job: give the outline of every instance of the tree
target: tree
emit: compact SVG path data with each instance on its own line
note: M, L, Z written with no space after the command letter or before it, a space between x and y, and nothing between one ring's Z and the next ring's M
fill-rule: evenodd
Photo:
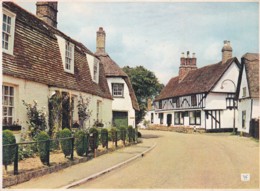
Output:
M126 67L123 67L123 71L128 75L132 84L140 109L140 111L136 112L136 122L139 123L143 118L144 117L147 110L147 102L148 98L155 98L160 92L164 86L163 84L159 83L158 79L153 72L150 71L146 69L142 66L139 66L132 68L128 66L124 66Z

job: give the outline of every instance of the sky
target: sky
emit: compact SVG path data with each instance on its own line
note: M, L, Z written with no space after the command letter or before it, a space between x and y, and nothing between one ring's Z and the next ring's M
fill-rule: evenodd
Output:
M96 31L102 26L106 33L106 51L113 60L121 67L128 66L133 67L142 65L147 69L155 73L160 82L166 85L170 78L178 75L181 53L189 51L196 54L198 68L221 61L223 42L225 40L229 40L233 49L233 55L240 60L243 55L248 52L255 53L259 52L259 4L257 1L245 2L181 2L167 1L161 2L157 1L119 2L92 2L80 0L82 1L59 1L58 6L58 24L57 28L72 38L82 43L94 53L96 50ZM16 1L17 4L34 14L36 13L35 1Z

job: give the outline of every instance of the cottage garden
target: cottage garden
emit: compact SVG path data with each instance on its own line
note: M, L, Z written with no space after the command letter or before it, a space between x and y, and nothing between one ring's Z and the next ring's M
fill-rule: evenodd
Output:
M62 95L57 93L55 98L49 99L49 117L47 121L46 116L42 109L39 109L36 101L30 104L23 101L24 106L26 107L28 119L28 130L23 130L20 143L17 143L12 131L8 130L3 130L3 152L4 178L10 176L28 172L36 169L40 169L46 166L53 166L66 163L78 159L83 159L80 161L87 161L82 158L92 158L97 156L131 144L136 142L137 140L135 131L132 126L125 127L123 126L117 127L103 128L103 124L100 122L95 123L93 127L86 128L85 122L89 120L91 113L89 107L90 99L80 96L77 106L78 110L79 122L72 124L68 118L67 126L65 128L62 115L66 115L71 112L64 112L71 110L72 102L68 101L68 97ZM66 107L63 102L68 103ZM49 127L46 126L48 121Z

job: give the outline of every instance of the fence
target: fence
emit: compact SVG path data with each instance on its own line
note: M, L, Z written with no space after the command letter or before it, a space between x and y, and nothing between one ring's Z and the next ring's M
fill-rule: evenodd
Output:
M68 138L64 138L52 139L41 141L21 142L23 143L9 144L3 145L3 152L7 153L8 155L12 155L12 152L14 156L8 156L13 162L14 168L14 172L13 170L14 175L18 175L19 173L18 167L19 159L19 147L23 145L28 145L33 144L38 145L42 144L44 145L46 154L45 154L43 160L41 157L41 160L45 161L44 165L50 166L50 153L52 149L53 151L53 145L57 144L59 148L60 147L60 143L65 140L71 141L70 142L71 147L70 150L70 160L74 160L75 141L76 137L70 137ZM100 143L102 143L102 146L107 148L108 149L109 136L107 131L106 133L101 132L101 136L99 137L97 133L87 134L87 141L82 140L86 145L83 146L87 149L86 150L85 156L87 157L90 152L94 153L94 157L95 155L95 151ZM117 141L122 140L124 145L125 145L126 135L127 134L129 139L129 143L135 142L136 138L135 137L135 132L117 131L116 130L115 135L112 135L112 140L113 144L117 147L118 146Z
M250 127L249 132L250 136L255 137L253 138L259 139L259 119L251 119L250 123Z

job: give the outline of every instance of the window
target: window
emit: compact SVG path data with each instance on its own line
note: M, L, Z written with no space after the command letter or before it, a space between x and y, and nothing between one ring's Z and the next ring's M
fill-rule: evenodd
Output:
M179 108L180 106L180 99L178 98L176 98L176 107Z
M97 103L97 121L100 121L101 119L101 101L98 100Z
M112 95L115 97L123 97L124 95L124 84L120 83L113 83L112 86Z
M98 62L95 58L94 60L93 73L93 81L98 82Z
M13 54L14 35L15 19L15 14L12 13L4 9L3 10L2 28L2 48L3 52L10 53L8 54Z
M196 95L192 95L191 98L191 105L193 106L197 106L197 100Z
M192 125L200 125L201 123L201 111L192 111L190 112L189 113L189 124Z
M14 120L14 87L8 86L3 85L2 88L2 125L12 125Z
M163 124L163 113L159 113L160 124Z
M246 128L246 111L242 111L242 128Z
M154 113L151 113L151 123L153 123L154 119Z
M246 97L246 87L243 87L243 92L242 97Z
M177 125L183 125L184 123L184 112L175 112L174 115L174 124Z
M162 109L162 100L160 100L159 103L159 109Z
M66 45L65 60L65 69L68 71L72 71L72 68L74 64L72 63L73 61L73 45L69 42L67 40Z

